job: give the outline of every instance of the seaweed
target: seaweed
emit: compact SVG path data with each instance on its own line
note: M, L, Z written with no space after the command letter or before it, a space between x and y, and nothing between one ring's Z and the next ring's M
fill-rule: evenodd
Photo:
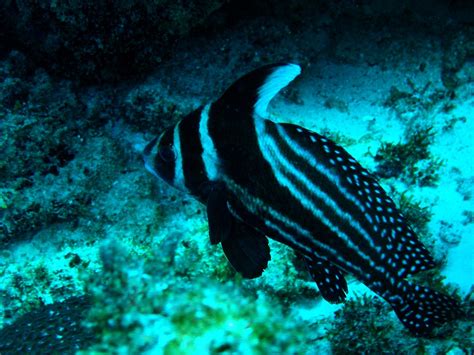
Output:
M347 300L342 309L336 312L336 317L328 331L328 339L330 340L332 348L334 354L367 354L406 353L413 352L417 346L417 340L409 336L406 330L402 329L400 324L397 324L397 320L389 315L390 307L379 299L372 296L364 295ZM402 338L399 333L407 335Z
M357 142L357 140L349 136L343 134L337 131L330 130L326 128L323 128L320 132L320 134L340 145L346 147L353 145Z
M428 82L422 86L418 86L409 77L406 81L409 90L402 90L392 85L389 94L383 103L383 106L394 110L400 120L408 125L410 131L422 130L422 125L431 124L437 112L448 112L454 109L455 107L452 101L455 97L454 91L449 90L442 88L433 88L432 82Z
M374 157L377 164L376 173L380 178L398 178L408 184L416 184L419 186L435 186L439 179L439 168L443 165L443 161L430 153L429 147L434 135L431 128L417 130L413 135L411 135L405 143L388 143L384 142L378 150Z
M406 191L405 191L400 194L395 194L398 195L395 201L400 211L404 216L410 226L414 229L417 234L422 235L428 235L428 224L432 218L433 214L431 210L428 206L423 206L421 201L418 201L411 195Z

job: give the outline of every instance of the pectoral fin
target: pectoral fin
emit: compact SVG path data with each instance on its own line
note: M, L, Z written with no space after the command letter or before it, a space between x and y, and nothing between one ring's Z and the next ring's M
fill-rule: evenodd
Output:
M207 210L210 240L213 245L221 243L224 253L232 266L237 272L241 273L244 278L255 278L261 275L271 259L268 241L264 234L249 226L230 212L227 202L225 187L217 185L212 188L208 198Z
M209 232L211 244L215 245L227 239L232 231L234 217L230 213L227 206L227 198L225 189L222 185L217 185L212 188L208 198L207 212L209 227Z
M222 241L222 247L225 254L230 263L237 272L241 273L243 277L251 279L261 276L268 263L271 258L268 240L263 234L249 226L235 219L232 231L229 237Z

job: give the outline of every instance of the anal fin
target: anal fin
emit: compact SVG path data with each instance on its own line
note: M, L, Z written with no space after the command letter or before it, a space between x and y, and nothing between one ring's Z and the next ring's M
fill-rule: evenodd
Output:
M309 272L316 283L320 292L324 299L330 303L340 303L345 300L348 289L347 283L343 274L335 265L324 259L314 256L311 257L303 256Z

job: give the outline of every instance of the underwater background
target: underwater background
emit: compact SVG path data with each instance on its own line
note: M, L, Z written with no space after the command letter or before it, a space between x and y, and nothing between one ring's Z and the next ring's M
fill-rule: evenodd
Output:
M150 175L143 166L142 152L146 143L192 110L216 98L240 76L263 65L278 62L294 62L302 65L302 75L271 102L269 110L274 121L295 123L335 140L376 176L433 255L440 268L415 276L421 283L455 296L472 311L474 266L474 2L457 0L289 1L210 0L180 1L4 1L0 3L0 334L0 354L50 353L111 354L339 354L360 353L473 354L473 317L446 325L433 338L414 337L403 327L388 304L355 279L349 278L348 301L338 306L325 302L301 261L285 245L270 241L272 259L260 279L245 280L231 268L220 247L210 245L205 206Z

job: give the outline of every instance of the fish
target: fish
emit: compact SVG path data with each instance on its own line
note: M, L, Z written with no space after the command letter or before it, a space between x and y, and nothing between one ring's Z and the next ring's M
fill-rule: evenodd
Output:
M0 329L0 354L6 355L10 354L74 354L80 349L86 349L101 340L98 335L92 328L84 325L88 314L93 306L93 301L91 295L87 295L75 296L68 298L63 301L41 306L18 317L12 324L8 324Z
M201 106L149 142L143 152L144 163L147 170L173 187L192 196L206 206L210 243L214 245L220 244L226 257L233 268L245 278L251 279L261 276L271 258L268 237L291 248L305 263L323 298L330 303L343 303L348 291L346 275L351 275L389 303L404 326L415 336L427 336L437 327L462 315L460 304L454 298L413 282L409 278L417 273L436 267L433 259L405 218L372 174L358 163L344 148L322 135L295 124L273 122L268 111L268 105L275 96L301 73L301 66L293 63L277 63L263 66L243 76L226 89L218 99Z

